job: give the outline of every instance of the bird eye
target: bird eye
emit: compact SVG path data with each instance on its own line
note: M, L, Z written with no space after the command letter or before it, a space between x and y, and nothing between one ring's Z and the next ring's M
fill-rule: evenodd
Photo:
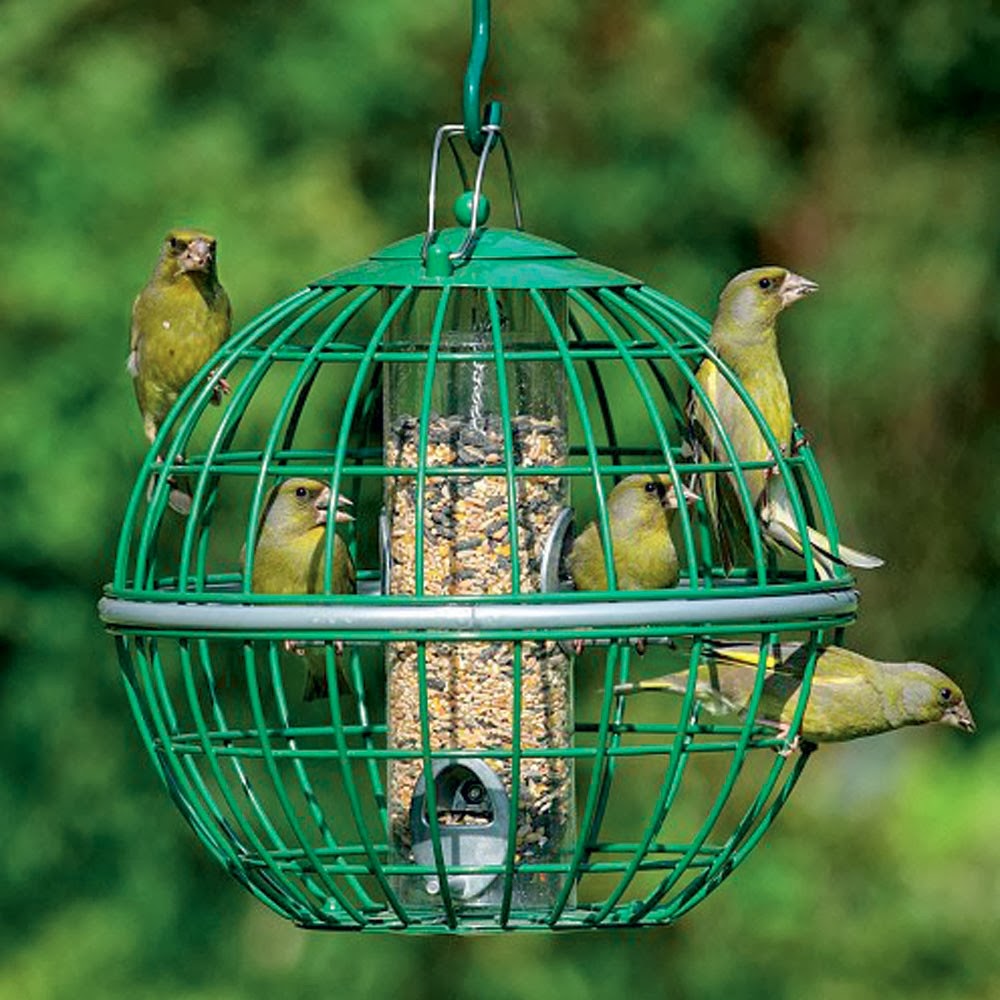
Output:
M653 482L646 483L644 488L646 493L651 494L655 492L657 488L657 484Z
M299 486L295 491L296 497L301 499L306 497L308 494L307 488L303 486Z
M945 687L940 689L939 694L940 700L944 703L948 704L952 700L953 694L952 689Z
M758 283L760 288L765 289L765 290L771 287L772 283L771 279L765 277L760 279Z
M171 249L175 250L179 248L181 242L175 237L170 237L168 242Z

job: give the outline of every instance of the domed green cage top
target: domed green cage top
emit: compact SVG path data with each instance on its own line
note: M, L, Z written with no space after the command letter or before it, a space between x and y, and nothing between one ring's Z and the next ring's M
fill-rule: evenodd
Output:
M808 641L793 737L808 696L817 645L855 617L854 582L841 567L822 581L809 561L779 565L764 546L741 470L763 464L741 463L693 372L709 356L739 393L768 441L801 531L815 523L836 543L834 512L807 440L786 455L732 371L709 349L706 321L660 291L524 231L497 106L488 106L485 123L442 127L433 146L429 229L304 287L267 309L231 337L181 395L142 465L124 519L113 580L99 606L115 639L126 689L143 741L170 795L203 844L258 899L304 928L441 931L627 927L669 923L715 889L753 849L787 799L808 758L774 754L787 743L756 717L769 645L790 636ZM607 493L621 477L637 472L666 474L678 491L704 471L734 472L750 538L745 563L727 572L718 564L703 503L679 507L674 525L681 572L678 586L653 592L617 589L608 522ZM270 489L292 477L313 479L353 501L354 523L338 530L358 569L356 591L338 594L328 568L314 594L254 593L251 568ZM762 654L746 719L721 722L702 716L693 682L707 642L722 636L756 642ZM478 168L458 206L459 227L437 230L434 213L440 152L463 130L477 138ZM568 586L562 555L590 519L598 523L609 589L579 593ZM516 229L491 228L483 189L486 160L501 148L513 191ZM674 659L691 667L683 698L626 698L615 688ZM723 440L725 459L696 465L688 455L685 400L694 392ZM325 669L330 697L302 701L304 660ZM192 504L186 519L168 509L170 481L190 483ZM474 54L484 51L486 3L474 3ZM234 387L224 407L211 406L222 378ZM325 567L332 565L334 530L324 533ZM650 647L644 662L632 646L639 638Z

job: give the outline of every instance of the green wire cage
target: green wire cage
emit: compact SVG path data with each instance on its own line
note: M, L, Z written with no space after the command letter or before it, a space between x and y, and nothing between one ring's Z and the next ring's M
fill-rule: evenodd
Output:
M686 453L685 399L693 391L717 422L692 373L710 356L747 404L770 443L800 529L814 523L836 541L834 512L807 440L786 457L732 372L709 350L705 320L644 283L524 232L509 154L495 103L478 118L478 82L488 38L488 4L476 0L464 125L440 128L433 146L428 230L312 283L262 312L229 340L181 395L142 466L125 514L113 580L100 603L100 616L114 635L126 690L144 744L177 807L212 855L259 900L304 928L442 931L630 927L671 923L717 887L759 842L793 789L807 758L772 753L787 743L755 718L769 643L792 635L809 643L793 737L807 699L817 645L853 619L858 599L845 570L821 581L808 560L790 568L768 557L744 486L750 556L729 573L717 565L703 505L680 506L675 524L682 579L668 591L619 591L615 584L606 499L616 480L635 471L667 474L678 490L700 471L741 468L728 441L728 460L697 467ZM359 570L356 593L332 593L329 571L318 594L279 596L251 592L252 561L268 491L290 477L308 477L353 500L356 521L340 532ZM693 676L707 642L722 635L758 642L762 659L747 718L726 724L701 716ZM565 585L560 559L573 532L593 517L600 526L609 590L577 593ZM628 699L614 689L671 658L683 657L692 678L682 699ZM491 228L483 187L488 159L499 149L509 182L515 228ZM464 187L452 229L436 225L440 160L450 147ZM289 644L324 662L331 697L302 701L302 663ZM186 519L168 510L170 481L191 484L192 506ZM454 143L464 132L479 159L469 177ZM226 406L211 406L222 378L234 387ZM328 567L335 532L325 532Z

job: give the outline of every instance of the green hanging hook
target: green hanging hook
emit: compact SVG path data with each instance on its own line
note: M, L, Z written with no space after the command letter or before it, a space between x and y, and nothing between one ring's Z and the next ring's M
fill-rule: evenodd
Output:
M463 116L465 135L474 153L478 155L482 151L485 140L482 130L485 124L499 126L501 119L501 104L495 101L489 101L481 112L480 97L481 81L488 53L490 33L490 0L472 0L472 38L470 55L464 81L463 98Z

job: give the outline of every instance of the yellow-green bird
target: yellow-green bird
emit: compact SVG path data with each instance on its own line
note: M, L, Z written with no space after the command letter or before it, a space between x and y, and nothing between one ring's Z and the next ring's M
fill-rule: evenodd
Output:
M782 267L770 266L744 271L730 280L723 290L708 345L734 372L766 421L782 454L788 454L792 442L793 420L789 390L777 349L776 318L785 308L817 290L817 284ZM696 370L695 379L714 409L740 463L771 462L769 467L741 470L765 540L772 546L804 555L803 545L782 478L774 472L774 455L753 415L710 357L706 357ZM737 547L748 542L747 515L732 473L707 472L700 474L701 488L721 561L728 570L735 564ZM729 462L721 435L693 388L688 403L689 427L697 459L703 462ZM861 568L881 566L883 560L840 544L837 555L821 531L809 530L814 565L820 578L830 578L837 562Z
M970 733L975 731L975 723L960 687L936 667L917 662L892 663L875 660L839 646L819 646L811 685L798 736L785 753L797 748L799 740L811 743L846 741L913 725L940 722ZM706 646L704 658L697 668L695 697L711 713L745 716L756 681L760 650L754 643L716 642ZM765 678L757 710L758 721L777 726L779 738L786 739L798 702L802 673L810 651L806 643L792 643L767 652ZM662 691L683 697L689 679L688 669L617 687L618 692Z
M617 589L622 590L660 589L675 586L679 575L678 559L669 528L679 504L670 476L639 473L628 476L615 486L607 498L607 514L610 529ZM608 586L606 569L601 540L596 522L591 522L574 541L568 557L567 564L577 590L606 590Z
M325 538L331 507L331 493L328 485L313 479L297 477L286 480L271 490L265 501L259 535L255 546L250 589L259 594L324 594ZM307 701L329 696L323 648L288 641L286 649L304 657L306 662L306 681L303 698ZM337 535L333 539L331 593L348 594L355 592L355 568L345 543ZM350 504L350 499L340 496L333 517L335 524L354 520L342 507ZM341 644L337 643L334 651L341 653Z
M133 303L127 371L131 375L147 438L152 444L164 419L183 389L231 333L231 304L217 276L217 242L215 237L195 229L175 229L167 234L151 278ZM190 497L174 482L170 502L173 508L186 515L190 507ZM218 383L212 401L217 404L230 387L223 378Z

